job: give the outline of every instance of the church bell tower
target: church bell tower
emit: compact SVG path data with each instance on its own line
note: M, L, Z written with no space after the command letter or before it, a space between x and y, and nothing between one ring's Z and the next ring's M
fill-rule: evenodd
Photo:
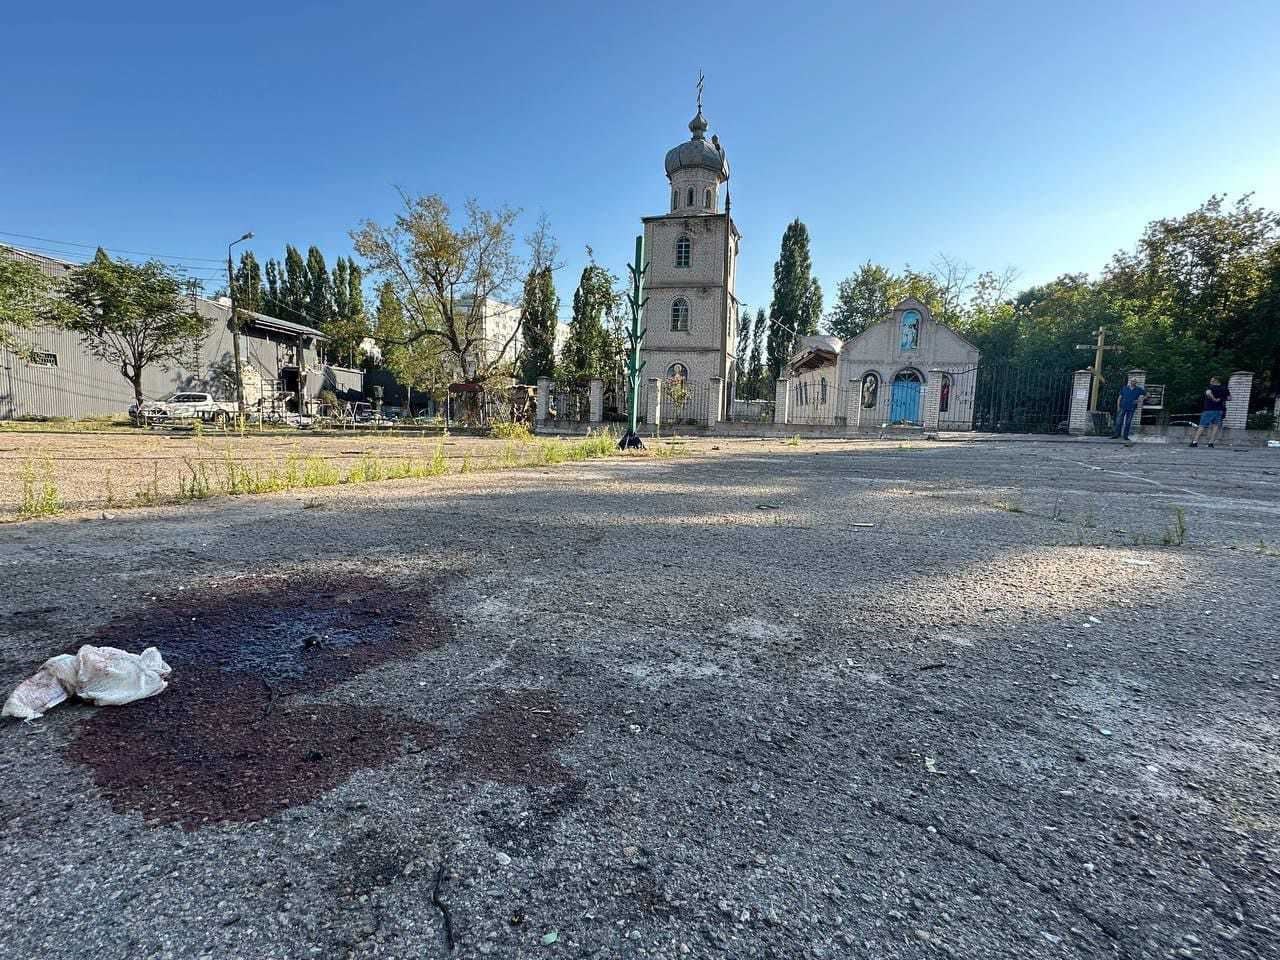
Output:
M650 264L645 283L647 299L642 324L646 331L643 349L646 376L665 379L686 378L690 384L707 384L712 376L725 379L727 398L736 373L735 351L739 305L734 293L740 235L732 220L727 185L730 173L728 159L717 136L707 139L708 123L702 112L700 80L697 113L689 123L690 138L666 152L665 167L668 188L667 213L643 218L646 255Z

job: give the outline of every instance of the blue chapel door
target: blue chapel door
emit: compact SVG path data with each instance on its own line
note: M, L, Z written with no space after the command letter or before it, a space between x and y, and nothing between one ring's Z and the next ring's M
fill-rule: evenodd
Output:
M895 423L899 422L920 423L920 399L921 385L918 381L908 380L896 380L892 383L890 421Z

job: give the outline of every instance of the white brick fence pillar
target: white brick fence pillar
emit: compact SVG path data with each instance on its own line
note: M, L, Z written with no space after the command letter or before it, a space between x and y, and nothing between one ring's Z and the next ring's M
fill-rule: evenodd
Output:
M657 378L648 378L648 391L646 420L652 430L656 433L660 425L661 405L661 380Z
M789 380L782 377L775 382L775 401L774 424L786 424L788 420Z
M604 385L603 380L597 378L589 381L589 423L598 424L603 421L603 407Z
M939 430L940 416L941 390L944 377L944 371L935 369L927 371L927 379L925 385L922 419L922 429L928 433L935 433Z
M1254 373L1246 371L1237 371L1231 374L1227 386L1231 399L1227 401L1223 429L1240 430L1239 436L1242 440L1246 437L1243 432L1246 428ZM1233 442L1236 434L1232 433Z
M552 382L550 378L541 377L537 379L536 406L536 411L535 415L537 424L547 422L549 412L550 394Z
M1071 392L1069 420L1069 432L1073 435L1083 435L1089 433L1091 429L1088 409L1089 405L1089 397L1093 374L1091 369L1077 370L1073 377Z
M706 422L708 429L714 429L721 418L721 413L723 409L725 381L720 377L710 377L709 382L707 418Z
M1126 382L1122 386L1127 386L1128 379L1132 379L1136 381L1137 385L1145 388L1147 377L1147 371L1139 368L1128 371ZM1140 403L1134 414L1134 419L1130 433L1131 436L1140 433L1142 428L1141 423L1143 404Z
M862 380L848 380L848 387L846 395L846 409L845 413L846 423L846 428L851 431L859 429L861 425L862 405Z

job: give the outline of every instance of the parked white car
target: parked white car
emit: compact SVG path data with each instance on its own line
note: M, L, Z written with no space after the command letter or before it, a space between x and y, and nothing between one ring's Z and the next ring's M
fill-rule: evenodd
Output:
M146 401L139 410L136 404L129 406L129 416L136 422L154 423L186 419L197 419L219 423L228 421L237 414L237 404L233 401L215 400L211 394L196 392L178 392L161 401Z

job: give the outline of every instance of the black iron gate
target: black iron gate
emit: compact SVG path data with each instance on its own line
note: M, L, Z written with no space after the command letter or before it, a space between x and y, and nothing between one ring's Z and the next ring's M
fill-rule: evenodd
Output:
M706 425L708 421L709 384L691 383L682 379L663 379L661 383L661 395L659 417L663 425Z
M756 423L773 423L775 404L775 385L771 382L745 380L734 385L733 392L728 405L728 419L733 422Z
M569 384L554 386L548 396L548 420L566 423L585 423L589 421L590 413L589 389L585 386Z
M1073 370L1047 370L1039 367L1008 362L991 362L944 374L939 403L939 429L944 430L974 430L986 432L1042 433L1067 432Z

